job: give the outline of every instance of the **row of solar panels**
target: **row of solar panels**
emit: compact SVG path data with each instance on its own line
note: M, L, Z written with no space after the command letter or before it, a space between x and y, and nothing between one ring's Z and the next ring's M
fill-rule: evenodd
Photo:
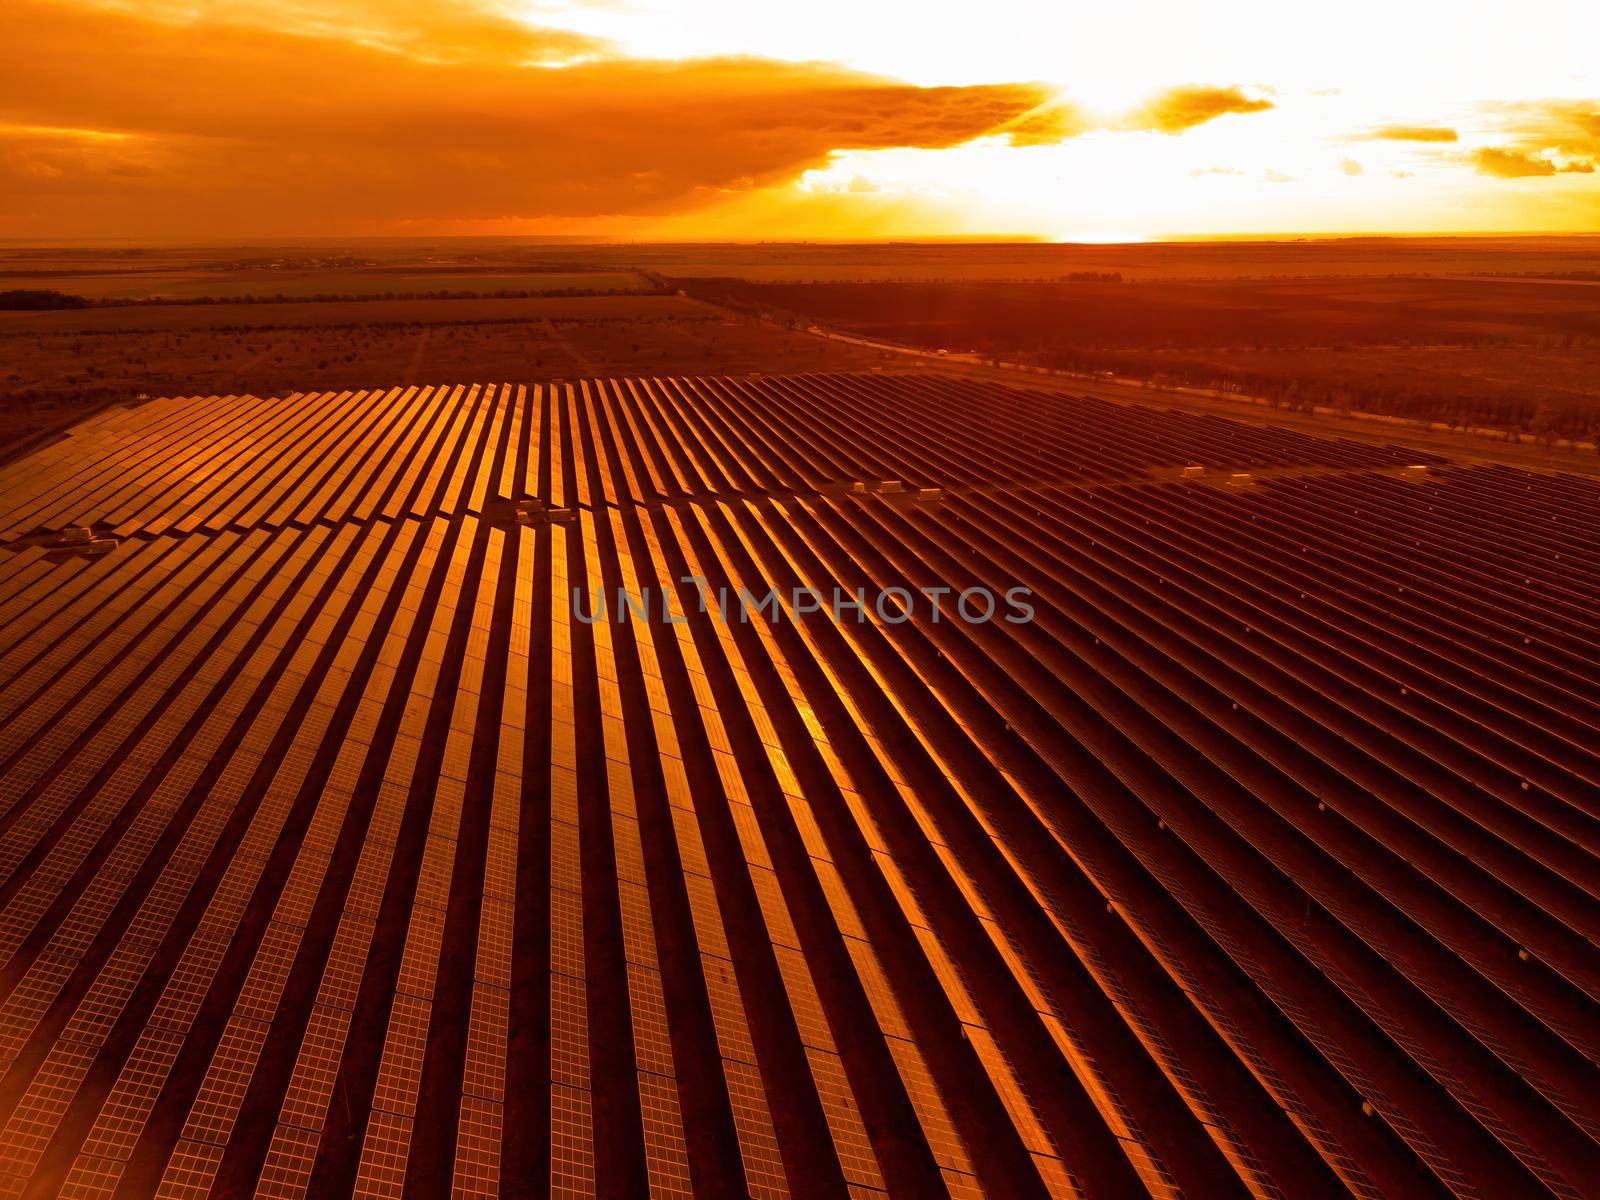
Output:
M1116 478L1179 465L1248 468L1395 466L1409 459L1390 449L1314 439L1215 418L933 377L868 375L726 380L710 378L583 381L550 389L574 413L606 412L613 436L627 456L620 479L603 485L606 498L656 499L705 493L814 491L841 482L889 479L931 485L978 486L1052 480ZM161 400L105 413L27 458L0 468L0 541L75 526L128 536L483 511L486 502L531 495L543 455L559 443L543 443L535 413L544 400L542 388L475 386L292 395L275 399L233 396ZM657 464L664 446L692 448L692 462Z
M808 1195L1581 1196L1596 1162L1596 725L1592 615L1600 598L1600 488L1503 470L1445 471L1419 485L1376 471L1278 480L1241 492L1190 486L1001 486L910 505L894 494L767 495L781 442L703 380L677 426L612 382L524 393L455 448L371 475L366 520L130 540L93 561L30 543L0 556L0 1195L417 1194ZM913 618L720 620L699 610L700 589L915 589L1031 587L1032 623ZM509 478L552 502L590 505L571 526L501 526L460 511L411 517L423 479ZM881 405L862 476L960 479L964 441L907 405ZM683 623L588 624L574 615L572 590L670 590ZM825 418L847 388L909 384L762 380ZM626 503L697 491L692 503Z

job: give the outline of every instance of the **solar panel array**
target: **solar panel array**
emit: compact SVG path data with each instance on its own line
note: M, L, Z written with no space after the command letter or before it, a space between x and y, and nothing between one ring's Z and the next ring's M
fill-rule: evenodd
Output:
M260 397L174 398L107 412L0 472L0 1196L745 1196L1584 1197L1600 1174L1600 683L1600 486L1177 412L946 377L868 375L608 380ZM965 621L944 605L878 606L887 589L1031 589L1032 621ZM799 588L868 598L838 621L792 603ZM645 619L584 621L618 591L655 598ZM741 589L781 604L747 621L702 602ZM84 525L115 547L92 555L59 535Z

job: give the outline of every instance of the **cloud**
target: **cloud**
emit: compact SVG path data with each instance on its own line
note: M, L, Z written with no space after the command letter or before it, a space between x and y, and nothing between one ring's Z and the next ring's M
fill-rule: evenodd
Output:
M1054 102L1054 88L1028 83L924 89L834 67L743 59L660 62L618 58L605 44L507 23L467 10L359 2L283 10L282 31L173 10L153 20L120 8L13 0L5 70L0 85L0 230L93 235L351 233L459 222L669 213L690 209L726 193L784 183L843 149L943 148L1004 131L1021 144L1061 139L1083 129L1077 116ZM126 138L25 134L18 130L64 130Z
M1275 105L1268 99L1251 97L1240 86L1224 87L1198 85L1185 85L1164 91L1128 117L1121 127L1172 134L1177 134L1225 115L1256 113L1272 109Z
M1269 99L1251 97L1238 87L1184 85L1163 91L1127 113L1117 117L1089 114L1056 96L1003 126L1013 145L1022 146L1055 144L1091 131L1156 132L1175 135L1226 115L1262 112L1275 107Z
M1511 104L1502 103L1482 106L1496 126L1496 133L1503 145L1479 150L1472 158L1479 172L1501 178L1522 178L1595 173L1600 153L1600 100L1546 100Z
M1509 149L1488 147L1480 149L1475 153L1473 160L1479 173L1505 179L1548 177L1560 174L1590 174L1597 170L1593 160L1575 160L1568 162L1558 162L1552 158L1536 156Z
M1479 173L1501 178L1518 178L1556 175L1556 164L1549 159L1537 158L1513 150L1488 147L1477 150L1473 159Z
M1532 102L1491 104L1484 107L1502 137L1524 151L1547 149L1571 155L1593 156L1600 151L1600 100L1545 100Z
M1459 134L1456 129L1448 127L1420 125L1387 125L1357 136L1351 140L1380 140L1427 143L1455 143L1459 141Z
M1007 123L1003 128L1014 146L1054 145L1087 132L1096 126L1077 109L1058 97L1053 97Z
M1355 177L1364 174L1365 168L1359 161L1349 158L1344 158L1340 164L1340 169L1346 176Z
M568 64L619 55L617 48L603 39L566 30L531 25L472 0L76 0L81 7L113 16L133 16L152 23L202 31L219 26L262 30L301 37L355 43L435 63Z
M1168 90L1123 117L1090 117L1046 85L1026 82L921 88L832 65L737 58L667 61L632 59L604 40L531 26L458 0L11 0L6 70L0 74L0 228L7 234L155 236L350 234L494 224L667 217L716 205L730 195L782 187L843 151L951 147L992 135L1022 147L1052 145L1095 129L1178 133L1228 114L1261 112L1273 105L1236 87L1189 85Z

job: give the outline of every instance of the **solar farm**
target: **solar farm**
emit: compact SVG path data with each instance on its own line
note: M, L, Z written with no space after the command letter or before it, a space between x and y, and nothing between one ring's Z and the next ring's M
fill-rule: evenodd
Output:
M953 373L610 378L261 396L174 397L103 410L0 470L0 1200L283 1197L993 1197L1584 1198L1600 1179L1600 483ZM1028 594L1028 620L974 619L957 597ZM595 617L617 595L662 597L639 613ZM799 595L855 597L848 612L804 611ZM759 614L705 598L773 595Z

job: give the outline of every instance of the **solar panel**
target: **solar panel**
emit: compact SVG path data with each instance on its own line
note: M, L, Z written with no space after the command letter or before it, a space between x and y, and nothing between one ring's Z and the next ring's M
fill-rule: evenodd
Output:
M102 1195L159 1180L158 1196L211 1196L239 1164L263 1163L247 1191L301 1195L318 1160L363 1195L403 1195L408 1172L483 1197L516 1186L586 1197L613 1168L662 1195L691 1195L696 1155L732 1152L751 1196L780 1197L824 1177L858 1197L886 1195L890 1161L923 1191L970 1195L1205 1191L1377 1197L1473 1187L1578 1196L1600 1125L1582 1104L1584 1065L1600 1047L1584 1022L1581 876L1589 805L1595 487L1579 478L1430 462L1418 485L1399 451L1142 407L1063 398L973 378L877 375L600 381L181 398L105 415L0 471L0 953L10 982L0 1008L8 1119L0 1134L0 1191ZM683 573L738 587L1030 580L1042 596L1032 625L770 623L702 614ZM615 593L610 581L693 619L579 623L571 591ZM19 536L100 516L131 535L100 559ZM374 1085L349 1146L321 1138L340 1075ZM550 1179L501 1176L539 1134L514 1123L549 1098ZM395 986L358 1014L379 941L399 956ZM630 1040L635 1070L613 1079L592 1012ZM506 525L496 504L532 498L574 520ZM260 1070L270 1031L304 1022L284 1061ZM470 975L451 974L454 930L476 928ZM413 1132L452 1157L411 1161ZM460 1075L422 1089L429 1061ZM1362 507L1358 532L1326 516ZM1206 483L1250 474L1243 492Z

